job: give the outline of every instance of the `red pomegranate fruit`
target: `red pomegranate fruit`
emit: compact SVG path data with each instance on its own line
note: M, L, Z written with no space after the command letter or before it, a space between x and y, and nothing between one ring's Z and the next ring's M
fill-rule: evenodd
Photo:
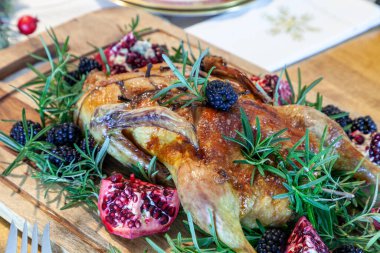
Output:
M101 181L101 185L98 205L101 219L107 230L111 233L122 237L131 239L139 237L167 231L172 223L175 219L178 213L180 204L176 189L156 185L141 181L132 174L129 179L125 179L121 174L114 174L109 177Z
M297 223L296 223L295 227L287 241L287 247L285 253L329 253L329 249L323 242L318 234L306 217L301 217Z
M380 230L380 222L374 219L374 220L373 222L376 230ZM378 208L372 208L371 211L373 213L380 213L380 207Z
M289 83L285 80L280 80L279 82L279 76L275 74L267 74L263 77L257 76L252 76L251 79L254 83L255 82L260 85L270 98L274 99L276 89L278 83L278 91L279 97L278 101L279 105L282 105L291 104L291 100L292 94L291 89Z
M33 17L29 15L23 15L25 16L21 16L18 20L17 26L20 33L25 35L29 35L33 33L37 28L37 24L39 20L35 17Z

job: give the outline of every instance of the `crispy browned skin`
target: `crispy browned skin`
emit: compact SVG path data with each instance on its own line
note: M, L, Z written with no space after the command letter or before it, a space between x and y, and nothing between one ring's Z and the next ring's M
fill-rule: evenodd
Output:
M324 128L329 127L327 142L331 142L341 135L345 136L343 130L333 121L323 114L309 107L297 106L274 107L260 102L257 94L245 91L255 88L243 82L244 74L223 64L218 73L224 77L230 79L235 89L241 94L237 103L229 112L222 112L203 106L196 106L180 109L163 107L151 99L154 92L167 86L177 78L163 65L154 66L148 79L144 77L144 71L119 75L107 78L101 73L91 74L86 83L87 93L78 104L77 119L82 127L89 126L92 134L100 142L109 137L111 141L108 152L125 165L139 162L147 166L150 155L155 155L163 165L158 180L164 181L166 174L164 166L169 170L177 187L182 205L185 209L190 211L196 224L208 232L210 221L210 212L212 212L219 238L237 252L255 252L244 236L241 224L251 227L256 226L256 218L265 225L277 226L283 224L290 218L292 213L287 199L273 200L273 196L285 192L281 179L268 173L263 177L257 173L252 186L250 182L252 170L250 166L232 163L242 157L239 146L225 140L223 136L236 137L236 131L241 129L239 108L244 108L253 127L255 123L255 116L259 117L261 124L263 137L285 128L289 129L284 135L290 138L282 147L283 153L304 135L307 127L310 131L310 139L311 147L316 150ZM336 144L337 151L341 156L336 165L336 169L353 170L363 157L345 137ZM365 159L357 175L358 178L366 180L373 184L380 169Z

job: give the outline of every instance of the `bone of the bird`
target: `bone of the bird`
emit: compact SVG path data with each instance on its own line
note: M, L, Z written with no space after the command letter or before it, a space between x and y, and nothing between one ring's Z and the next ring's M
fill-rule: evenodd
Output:
M109 146L107 152L113 157L119 161L123 166L130 167L139 164L146 170L148 170L151 158L152 157L148 155L140 149L127 138L125 136L122 132L122 130L116 130L107 128L104 124L89 127L92 135L98 143L104 142L106 136L110 139ZM156 168L158 172L155 176L156 181L162 184L169 186L175 186L171 180L167 180L168 176L170 175L168 171L161 163L157 163Z
M110 129L125 129L145 126L145 127L149 126L163 128L181 135L187 138L194 147L198 149L198 143L195 132L194 126L176 113L165 107L158 106L141 108L132 110L121 110L119 106L116 106L116 109L111 109L108 105L106 109L100 107L95 113L91 125L94 127L99 124L105 124ZM97 113L107 111L107 113L101 116Z

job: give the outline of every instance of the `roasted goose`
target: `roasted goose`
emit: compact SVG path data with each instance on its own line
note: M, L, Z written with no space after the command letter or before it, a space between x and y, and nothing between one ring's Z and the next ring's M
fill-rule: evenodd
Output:
M287 199L273 200L273 196L285 192L281 178L269 173L264 177L257 173L252 186L250 182L252 167L232 162L242 158L239 146L225 140L223 136L235 137L236 133L241 127L239 107L244 109L253 127L256 115L260 119L264 136L288 127L288 130L284 135L290 139L281 146L284 152L304 135L306 128L310 130L311 147L316 150L325 126L329 127L327 140L329 144L339 136L345 136L344 131L332 120L318 111L308 107L292 105L277 107L266 104L265 100L246 76L238 70L228 67L220 57L206 57L203 62L203 67L206 71L212 66L216 66L211 79L218 78L229 79L239 96L238 102L227 112L217 111L206 106L196 105L185 108L179 108L175 105L166 107L152 97L157 91L169 85L177 79L165 64L154 65L146 77L146 68L136 72L116 75L107 77L101 72L92 73L87 79L85 85L85 94L78 103L76 114L77 123L84 128L88 128L98 142L102 142L106 137L110 138L109 154L126 166L139 162L147 167L151 156L156 156L161 165L158 179L163 183L168 183L165 179L169 172L178 191L181 203L185 209L190 211L196 224L208 232L210 221L209 210L213 213L218 237L237 252L256 252L244 237L241 224L250 227L256 226L256 218L264 225L276 226L285 223L292 215ZM344 137L335 145L340 157L334 169L352 170L364 157L355 149L348 138ZM373 185L380 169L365 159L355 176Z

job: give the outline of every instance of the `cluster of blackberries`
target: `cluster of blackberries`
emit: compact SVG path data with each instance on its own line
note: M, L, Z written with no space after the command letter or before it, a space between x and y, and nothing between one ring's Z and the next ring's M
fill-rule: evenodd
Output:
M70 72L65 76L64 80L71 86L72 86L77 83L81 79L82 75L86 75L90 72L95 69L100 70L102 70L102 65L101 65L94 59L85 57L81 57L80 60L79 64L78 69Z
M256 250L259 253L283 253L285 250L286 242L288 237L288 233L281 229L277 228L271 228L266 230L263 236L259 241Z
M209 83L206 87L206 96L208 105L215 109L223 111L227 111L237 102L238 96L229 82L224 82L220 80L214 80Z
M373 133L377 131L377 126L370 116L366 116L364 117L360 117L354 120L353 119L351 130L353 132L357 130L365 134L368 134Z
M368 134L373 133L377 131L377 127L375 122L374 122L370 116L360 117L357 118L352 120L347 112L341 110L337 107L333 105L328 105L324 107L323 106L322 112L331 117L333 117L339 114L347 113L347 115L341 117L335 118L335 121L340 124L342 128L346 128L351 125L351 127L346 130L348 134L357 130L363 133L364 134Z
M92 153L96 147L96 141L90 136L87 143L85 138L83 138L80 128L73 123L62 123L64 124L59 124L53 127L47 132L46 136L41 137L39 140L45 140L55 146L51 151L48 158L50 162L59 167L63 165L67 165L82 160L79 152L75 149L74 144L77 144L83 151ZM20 144L25 145L27 139L25 134L26 132L22 120L14 124L10 132L10 137ZM27 125L29 138L38 134L41 130L41 124L28 120Z
M335 119L346 131L349 136L357 145L361 145L365 143L365 135L371 134L371 136L366 138L370 138L371 140L369 147L367 147L369 159L375 164L380 165L380 133L376 133L377 131L377 125L370 116L359 117L352 120L349 115L345 115L345 116ZM340 110L339 108L333 105L328 105L322 109L322 112L331 117L345 112ZM349 129L346 128L350 126Z

